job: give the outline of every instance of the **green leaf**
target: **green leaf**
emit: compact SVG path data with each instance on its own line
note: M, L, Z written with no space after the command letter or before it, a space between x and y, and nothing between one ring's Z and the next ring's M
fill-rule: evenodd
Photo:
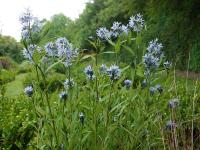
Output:
M143 77L144 75L143 70L139 65L137 68L136 75L140 77Z
M135 56L135 54L131 48L127 46L123 45L123 48L128 51L128 52L132 54L132 56Z
M97 49L97 47L95 43L96 42L94 42L90 40L88 40L91 45L96 49Z
M45 72L46 73L50 70L55 66L63 61L63 59L60 60L56 62L50 66L49 66Z
M122 72L126 71L130 66L129 65L127 66L126 67L122 69Z
M115 45L115 52L118 53L120 52L121 45L121 41L120 38L118 38L117 43Z
M103 52L100 54L114 54L116 52L110 51L105 51L107 52Z
M109 43L114 47L115 47L115 43L110 40L108 40Z
M94 56L92 55L87 55L83 56L80 60L81 61L83 61L87 59L91 58L95 60Z
M41 58L41 57L40 53L36 50L35 51L33 54L33 59L36 64L39 63L39 62Z
M142 44L142 38L140 33L138 36L137 34L136 41L136 45L138 46Z
M111 109L110 113L115 111L116 110L122 107L123 104L127 102L128 101L123 101Z

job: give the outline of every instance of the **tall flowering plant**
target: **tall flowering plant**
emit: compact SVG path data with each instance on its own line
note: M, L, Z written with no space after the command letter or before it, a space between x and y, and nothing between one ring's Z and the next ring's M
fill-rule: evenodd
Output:
M163 123L158 106L162 104L161 98L165 93L165 88L160 83L156 82L156 77L160 72L164 70L169 73L171 65L168 61L164 62L163 46L158 39L150 41L145 49L140 44L141 34L145 28L145 24L141 14L130 17L127 26L119 22L114 22L110 30L103 27L96 30L98 39L89 41L96 52L91 55L83 54L80 57L80 51L71 44L67 38L63 37L58 38L43 45L38 46L32 39L32 36L41 30L32 30L34 24L31 13L24 13L29 16L21 17L23 27L22 30L22 39L24 43L24 57L29 60L31 65L33 65L37 76L37 81L43 83L44 87L42 89L34 80L32 85L27 86L24 91L28 99L32 100L37 122L36 129L36 148L43 147L51 149L137 149L140 138L147 147L143 146L142 149L150 148L153 142L154 132L160 136L155 139L162 139L162 142L158 141L159 144L162 143L164 150L166 145L164 132L162 129ZM56 64L62 64L66 70L65 74L66 78L61 89L56 89L53 94L48 91L48 77ZM179 101L175 99L170 101L168 105L173 112L170 116L171 120L167 122L166 130L176 131L176 120L174 110L179 105ZM123 49L127 50L135 57L132 57L134 65L121 63L120 55ZM106 62L98 56L108 53L115 54L114 61ZM143 72L142 77L145 80L140 83L136 82L135 77L138 72ZM114 51L104 51L108 44L114 47ZM155 124L160 128L149 132ZM24 36L23 31L28 28L28 36ZM147 105L146 99L152 99L151 105ZM140 49L142 52L142 57L138 59ZM133 48L128 42L136 46ZM135 59L140 60L138 63ZM137 47L137 51L133 50Z
M58 131L56 124L55 118L55 114L53 111L51 103L51 97L48 91L48 83L47 79L48 73L52 70L54 66L60 63L64 65L69 70L68 79L65 83L67 87L71 87L73 80L70 76L70 68L73 62L78 56L78 49L76 48L64 37L57 38L55 41L50 42L43 46L38 46L34 40L34 35L40 33L42 26L41 21L35 17L33 15L28 8L20 17L20 21L22 25L22 41L25 47L23 51L24 57L34 66L37 77L37 83L42 82L44 86L42 89L38 84L33 82L33 85L26 87L24 91L27 96L33 99L37 97L37 96L34 97L33 91L39 91L39 98L36 100L43 100L40 102L34 103L35 111L38 121L44 120L42 119L47 117L51 123L51 129L53 134L51 140L52 147L58 146L59 142ZM59 96L61 100L65 100L68 98L68 94L65 92L61 92ZM49 113L45 114L40 118L38 115L38 109L43 109ZM41 121L44 123L46 122Z

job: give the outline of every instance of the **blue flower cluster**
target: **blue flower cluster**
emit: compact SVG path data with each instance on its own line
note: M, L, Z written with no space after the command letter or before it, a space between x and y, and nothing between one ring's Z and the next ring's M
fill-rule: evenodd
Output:
M144 28L145 24L141 14L139 14L141 13L137 14L134 16L130 17L129 24L129 25L135 32L139 32Z
M58 57L63 60L63 64L68 67L68 66L72 65L72 59L78 56L78 50L77 48L73 48L73 46L66 38L60 37L54 42L50 42L45 45L44 48L46 55L41 58L45 60L49 57ZM22 25L22 39L25 40L30 40L31 37L30 36L36 32L39 32L42 26L41 22L35 17L34 17L29 9L27 9L26 12L23 13L19 19ZM24 57L28 59L29 61L34 62L33 57L34 54L36 50L40 52L43 50L36 45L29 45L28 48L23 51Z
M85 73L88 79L91 80L95 79L95 77L93 69L91 65L87 66L85 69Z
M75 84L73 79L71 77L70 80L68 79L65 80L64 85L65 88L68 89L74 86L74 84Z
M109 40L111 38L112 34L113 33L104 27L100 27L102 28L97 29L96 33L98 37L104 40Z
M34 33L39 32L41 30L42 26L41 20L40 22L38 19L39 18L34 17L31 12L30 9L26 9L26 11L21 15L19 19L22 25L22 39L24 40L28 40L32 37L29 36L31 36L31 32Z
M33 87L31 86L27 86L26 88L25 86L24 92L27 96L31 97L33 93Z
M169 108L173 109L177 107L179 104L179 99L175 98L173 99L171 99L168 104Z
M108 76L109 76L111 80L115 80L119 79L119 78L121 75L121 69L118 67L120 66L112 65L111 64L110 68L107 69Z
M55 47L53 42L49 42L45 45L45 49L47 56L53 56L51 57L56 56L57 56L57 54L56 47Z
M132 81L127 79L124 81L125 88L126 87L128 89L131 87Z
M120 37L118 36L125 34L126 36L129 32L130 31L134 31L138 33L139 32L143 29L145 25L144 21L142 17L143 16L139 14L135 14L137 15L130 17L129 22L127 25L125 25L119 22L114 22L110 30L108 30L108 29L104 27L100 27L100 28L96 30L96 33L99 38L103 40L110 40L111 38L115 38Z
M107 73L107 66L104 64L102 64L99 69L99 71L102 75L103 74Z
M71 43L70 44L66 38L58 38L55 43L51 42L48 42L44 47L44 48L46 55L42 57L42 62L47 61L48 59L48 57L57 57L63 60L62 63L67 67L72 65L72 60L78 56L78 49L73 49L73 47ZM23 50L23 54L25 58L26 58L31 62L33 62L33 56L36 51L40 53L42 52L42 48L36 45L32 45L32 44L28 46L28 48Z
M68 67L72 65L72 60L76 57L78 56L78 49L76 48L74 49L72 44L70 43L69 42L66 38L62 37L58 38L55 42L50 42L45 45L45 49L47 56L52 57L58 57L62 59L63 59L63 64Z
M64 92L64 91L59 94L60 99L66 101L68 97L68 96L67 92Z
M150 76L151 72L153 69L157 69L159 67L161 58L163 57L163 52L161 50L163 47L161 43L158 43L158 39L156 39L154 40L149 42L149 47L148 45L146 54L143 57L145 68L145 74L147 77Z
M157 91L161 94L163 91L163 89L161 85L159 84L158 84L154 87L150 87L150 90L149 88L150 95L154 95L156 92Z
M119 78L121 74L121 69L118 67L120 66L112 65L108 68L105 64L102 64L99 69L100 74L107 74L110 78L112 81L119 79ZM94 72L91 65L87 66L85 69L85 73L87 77L89 80L93 80L95 77Z

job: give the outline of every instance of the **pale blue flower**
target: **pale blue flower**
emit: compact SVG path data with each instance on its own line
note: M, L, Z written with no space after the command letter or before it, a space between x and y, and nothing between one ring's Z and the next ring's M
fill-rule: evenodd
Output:
M33 16L30 10L29 9L25 9L27 10L21 15L19 19L22 25L22 39L25 40L30 40L31 31L32 33L39 32L41 30L42 26L41 22L37 19L39 18L33 17Z
M125 33L127 35L129 33L129 29L127 25L122 25L121 28L122 33Z
M62 91L59 95L60 99L66 101L68 97L68 94L67 93L63 91L63 93Z
M64 87L67 89L73 87L74 85L74 81L71 77L69 81L69 79L66 79L64 83Z
M120 30L121 26L121 23L117 22L114 22L112 27L110 28L114 31Z
M22 29L21 35L23 40L29 40L30 38L30 33L28 29L24 29L23 31Z
M112 65L111 64L110 68L107 69L107 72L110 77L111 80L115 80L119 79L119 78L121 75L121 69L118 67L120 66Z
M80 112L79 117L81 124L83 124L85 119L85 117L83 113L84 112Z
M157 69L159 67L160 63L160 61L162 58L164 56L162 51L161 50L163 47L161 43L158 43L158 39L157 39L150 41L148 46L147 48L147 52L143 57L144 62L145 66L145 69L147 72L148 73L148 71L150 76L150 71L152 71L152 69ZM146 75L148 78L148 74Z
M124 81L124 84L128 90L131 86L132 82L132 81L127 79L127 80Z
M129 23L129 27L133 29L135 32L140 32L144 27L144 21L142 17L143 16L139 14L135 14L137 15L130 17Z
M179 103L179 99L175 98L173 99L171 99L168 104L169 108L173 109L177 107L178 107Z
M159 58L155 57L150 53L147 53L143 56L145 67L149 69L156 68L159 66Z
M102 27L98 29L97 29L96 33L98 37L104 40L107 40L111 38L112 34L113 33L105 28L106 27Z
M160 94L163 92L163 89L161 85L159 84L158 83L155 87Z
M33 89L32 86L27 86L26 88L25 86L24 92L27 96L31 97L33 93Z
M154 87L150 87L150 89L149 90L151 95L154 95L156 91L156 88Z
M114 22L112 28L111 26L112 33L111 31L112 35L111 36L115 37L115 38L119 36L121 33L121 23L117 22Z
M55 45L56 45L58 49L65 49L69 50L70 45L69 47L70 44L68 40L64 37L61 37L57 39L55 43ZM71 50L71 49L70 48L70 50Z
M163 47L162 43L158 43L158 39L157 38L154 40L150 41L148 46L147 49L148 53L152 53L159 56L162 55L159 53L162 53L161 50Z
M19 19L22 25L24 26L28 26L31 21L33 20L33 16L31 11L29 10L31 9L26 9L24 13L23 12Z
M78 49L73 49L75 50L67 50L64 56L63 57L65 58L63 62L64 65L67 66L67 67L72 65L72 63L73 59L77 57L78 55Z
M76 57L78 56L78 49L76 49L78 48L74 49L72 44L70 43L69 42L66 38L61 37L57 39L55 43L55 44L57 48L57 56L60 58L64 59L63 62L63 64L67 67L72 65L72 60Z
M57 51L54 43L52 42L48 42L45 46L45 50L48 56L57 56Z
M93 80L95 77L93 70L91 66L91 65L87 66L85 69L85 73L87 77L89 80Z
M103 74L107 73L107 66L104 64L102 64L99 69L99 71L102 75Z
M163 63L164 68L167 70L169 70L170 69L172 65L171 62L167 61Z

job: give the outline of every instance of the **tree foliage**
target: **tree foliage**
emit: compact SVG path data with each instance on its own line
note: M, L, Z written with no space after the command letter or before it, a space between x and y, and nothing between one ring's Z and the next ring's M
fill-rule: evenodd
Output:
M8 56L10 57L17 62L18 62L22 61L23 57L22 56L22 45L19 43L13 38L9 36L4 36L0 35L0 56Z
M66 36L66 30L69 23L70 25L71 20L63 14L61 13L59 14L55 14L54 17L53 15L49 21L44 21L44 25L42 30L41 33L41 34L43 38L41 38L41 43L44 44L46 42L50 40L54 40L58 37Z

